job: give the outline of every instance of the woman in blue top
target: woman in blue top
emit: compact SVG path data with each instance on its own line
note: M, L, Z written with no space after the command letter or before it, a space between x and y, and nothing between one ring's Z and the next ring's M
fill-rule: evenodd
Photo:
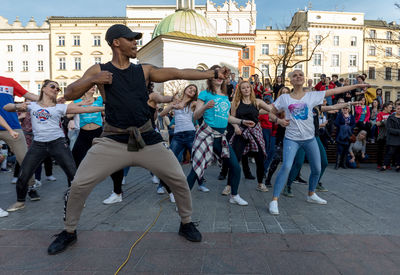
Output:
M187 179L190 188L194 186L195 181L203 177L204 171L208 165L212 162L214 154L223 158L229 158L229 165L228 183L231 187L231 196L229 202L233 204L246 205L249 204L238 195L238 188L240 181L240 166L233 150L226 140L225 134L228 123L235 124L241 124L250 127L254 127L255 122L247 120L241 120L229 115L231 105L228 97L226 84L224 80L217 78L207 79L207 89L203 91L199 94L194 114L193 116L195 121L203 117L204 121L197 131L192 150L192 169ZM211 69L221 68L217 64L211 67Z

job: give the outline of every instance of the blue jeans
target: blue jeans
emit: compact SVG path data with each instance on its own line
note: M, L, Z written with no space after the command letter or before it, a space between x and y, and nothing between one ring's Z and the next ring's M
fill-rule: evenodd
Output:
M311 172L309 180L309 191L314 193L316 186L318 183L321 172L321 159L318 144L315 137L314 138L307 140L296 141L284 138L283 147L283 163L277 176L276 181L274 186L273 197L279 197L280 194L288 179L289 175L291 169L296 155L299 148L303 148L310 163Z
M238 187L240 182L241 172L240 166L235 154L235 153L230 145L229 146L230 158L223 160L226 160L228 164L229 173L228 174L228 183L231 187L231 194L233 195L237 195L238 193ZM213 149L214 153L215 153L219 156L221 156L222 150L222 138L215 138L214 140ZM189 188L192 189L196 180L198 180L198 177L193 168L192 168L190 173L187 177L187 181L189 185Z
M179 156L183 153L185 149L187 149L191 152L195 136L196 131L183 131L185 132L181 132L175 133L172 139L170 146L170 148L178 159L179 161Z
M305 152L303 148L300 148L297 153L291 171L290 171L287 183L288 186L291 186L292 183L296 178L301 169L302 165L304 164L305 156ZM320 176L318 182L319 182L323 175L325 170L328 165L327 155L324 147L319 137L316 137L319 149L321 161L321 171Z
M333 105L333 103L332 96L325 97L326 101L327 99L327 104L328 106Z
M270 163L271 163L275 153L275 149L276 137L274 136L272 136L272 130L270 129L262 129L263 135L265 142L265 152L266 150L267 157L264 162L264 171L267 172L270 165Z

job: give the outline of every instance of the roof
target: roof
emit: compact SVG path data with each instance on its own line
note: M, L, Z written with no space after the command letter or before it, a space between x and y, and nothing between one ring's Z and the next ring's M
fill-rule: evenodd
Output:
M219 44L223 44L227 45L232 46L243 48L244 46L240 44L216 37L206 37L198 36L191 34L180 32L170 32L162 35L165 37L174 37L187 39L201 41L206 42L210 42Z
M369 27L384 28L392 29L396 30L400 29L400 26L392 23L387 23L386 21L382 20L364 20L364 25Z

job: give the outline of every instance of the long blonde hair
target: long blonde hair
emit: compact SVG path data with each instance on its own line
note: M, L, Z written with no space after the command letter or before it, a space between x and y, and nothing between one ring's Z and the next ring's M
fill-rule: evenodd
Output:
M232 103L234 106L238 106L241 100L243 100L243 95L241 91L241 85L245 83L248 83L250 87L251 92L250 93L250 98L251 104L255 105L256 106L257 104L253 86L251 84L249 81L242 81L237 85Z

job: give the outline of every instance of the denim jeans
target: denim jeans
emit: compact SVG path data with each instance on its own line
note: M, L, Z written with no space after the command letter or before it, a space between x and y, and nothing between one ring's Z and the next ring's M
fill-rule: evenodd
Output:
M185 132L181 132L175 133L172 139L170 146L170 148L178 159L179 159L180 154L186 149L187 149L191 152L195 136L196 131L183 131Z
M271 162L275 153L275 149L276 137L274 136L272 136L272 130L270 129L262 129L263 135L265 142L265 149L267 156L267 157L264 162L264 171L267 172Z
M305 150L302 148L300 148L297 153L291 170L288 177L287 186L291 186L292 183L296 178L301 169L302 165L304 164L305 158ZM317 135L316 139L318 144L321 160L321 171L320 176L318 182L319 182L323 175L325 170L328 165L327 155L324 147L319 137Z
M277 176L276 181L274 186L273 197L279 197L280 194L288 179L289 174L291 169L296 155L299 148L303 148L310 163L311 172L309 180L309 191L314 192L319 180L320 175L321 171L321 159L318 144L315 137L313 139L297 141L284 138L283 147L283 163Z
M236 196L238 192L238 188L240 181L241 174L240 167L239 163L236 157L235 153L230 145L229 146L230 158L223 160L226 160L228 164L229 173L228 174L228 183L231 187L231 194ZM221 156L222 150L222 138L216 138L214 139L213 150L216 155ZM198 180L198 176L192 168L190 173L187 178L187 181L189 185L189 188L192 189L196 180Z
M66 138L59 138L49 142L41 142L33 141L31 146L28 151L21 165L21 171L16 185L17 195L17 200L20 202L24 202L27 194L28 188L28 182L30 178L38 167L47 157L51 156L60 166L67 175L68 183L69 187L75 175L76 171L75 161L74 163L71 151L69 148Z

